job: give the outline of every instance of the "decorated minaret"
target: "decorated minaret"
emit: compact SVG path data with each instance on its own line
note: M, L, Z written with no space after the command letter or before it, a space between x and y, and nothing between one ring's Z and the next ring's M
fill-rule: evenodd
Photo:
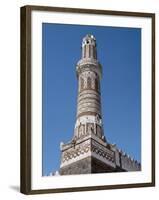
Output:
M96 41L93 35L86 35L83 40L82 45L82 56L81 60L77 63L76 72L77 72L78 86L78 97L77 114L77 118L75 126L75 131L74 138L75 140L81 138L85 137L86 135L93 134L104 141L105 141L102 124L101 104L100 89L100 80L102 76L102 69L100 64L97 59Z
M115 145L108 144L104 135L104 131L103 127L101 107L101 100L100 81L102 77L102 67L97 58L97 47L96 40L93 35L88 34L83 38L82 45L82 54L81 58L77 64L76 68L76 72L78 81L78 89L77 112L76 120L73 137L71 141L65 144L61 142L61 158L60 173L61 175L70 174L100 173L104 172L121 171L128 171L126 167L124 168L121 167L122 162L121 158L122 154L116 147Z

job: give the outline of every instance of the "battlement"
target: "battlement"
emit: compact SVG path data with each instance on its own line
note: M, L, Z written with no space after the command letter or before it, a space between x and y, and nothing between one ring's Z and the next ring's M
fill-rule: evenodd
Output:
M134 171L134 168L136 172L137 171L141 170L141 165L138 161L133 159L133 158L128 155L124 153L122 153L121 156L121 160L122 168L126 169L128 171Z
M115 145L110 144L110 148L114 150L116 155L116 162L117 162L119 167L123 169L125 171L139 171L141 170L141 166L140 162L139 162L126 153L120 149Z

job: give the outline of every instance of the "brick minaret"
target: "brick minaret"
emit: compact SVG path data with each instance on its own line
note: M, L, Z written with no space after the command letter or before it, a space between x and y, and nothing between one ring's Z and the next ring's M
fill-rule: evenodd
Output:
M77 114L77 118L75 126L75 131L74 138L75 140L81 138L85 137L85 136L94 134L95 136L104 141L105 141L102 124L101 104L100 91L100 81L102 74L102 69L100 64L97 59L96 41L94 37L91 35L85 35L87 36L83 39L82 46L82 56L81 60L77 63L77 67L76 69L78 81L78 97Z
M105 138L104 133L102 121L101 100L100 81L102 77L102 68L97 58L97 48L96 41L93 35L87 35L83 38L82 45L82 54L81 58L77 64L76 70L78 82L78 96L77 111L77 115L74 132L73 136L71 141L66 144L61 143L61 150L62 154L61 157L60 174L75 174L96 173L118 171L126 171L128 170L121 167L122 162L121 157L122 155L116 147L110 144L108 144Z

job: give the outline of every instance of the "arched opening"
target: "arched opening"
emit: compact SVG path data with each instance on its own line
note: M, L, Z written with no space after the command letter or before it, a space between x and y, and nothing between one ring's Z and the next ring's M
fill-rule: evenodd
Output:
M80 90L83 90L84 88L84 82L83 78L80 78Z
M98 91L99 91L99 83L96 77L95 82L95 90Z
M90 89L91 89L92 82L90 77L88 77L87 80L87 88Z

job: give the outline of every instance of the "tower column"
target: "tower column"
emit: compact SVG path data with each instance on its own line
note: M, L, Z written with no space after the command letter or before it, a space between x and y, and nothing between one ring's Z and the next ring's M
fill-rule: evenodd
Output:
M75 128L79 126L79 124L87 124L88 129L88 133L86 134L95 134L96 132L96 127L97 123L100 128L101 133L97 134L96 135L102 139L104 140L104 136L102 126L101 102L100 81L102 74L102 69L100 64L98 60L97 61L96 41L93 35L88 35L83 39L82 46L82 58L77 64L76 70L77 74L77 78L79 83L78 94L77 113L77 117L76 121ZM75 132L74 138L79 138L79 136L78 132Z
M74 134L72 139L69 143L61 145L62 156L60 170L60 174L77 174L94 173L98 173L112 171L116 168L115 167L114 152L107 148L107 143L105 138L104 133L102 122L101 101L100 81L102 77L102 69L101 65L97 59L97 50L96 41L93 35L87 35L83 38L82 45L82 54L81 58L77 64L76 69L77 78L78 82L78 89L76 123L75 122Z

